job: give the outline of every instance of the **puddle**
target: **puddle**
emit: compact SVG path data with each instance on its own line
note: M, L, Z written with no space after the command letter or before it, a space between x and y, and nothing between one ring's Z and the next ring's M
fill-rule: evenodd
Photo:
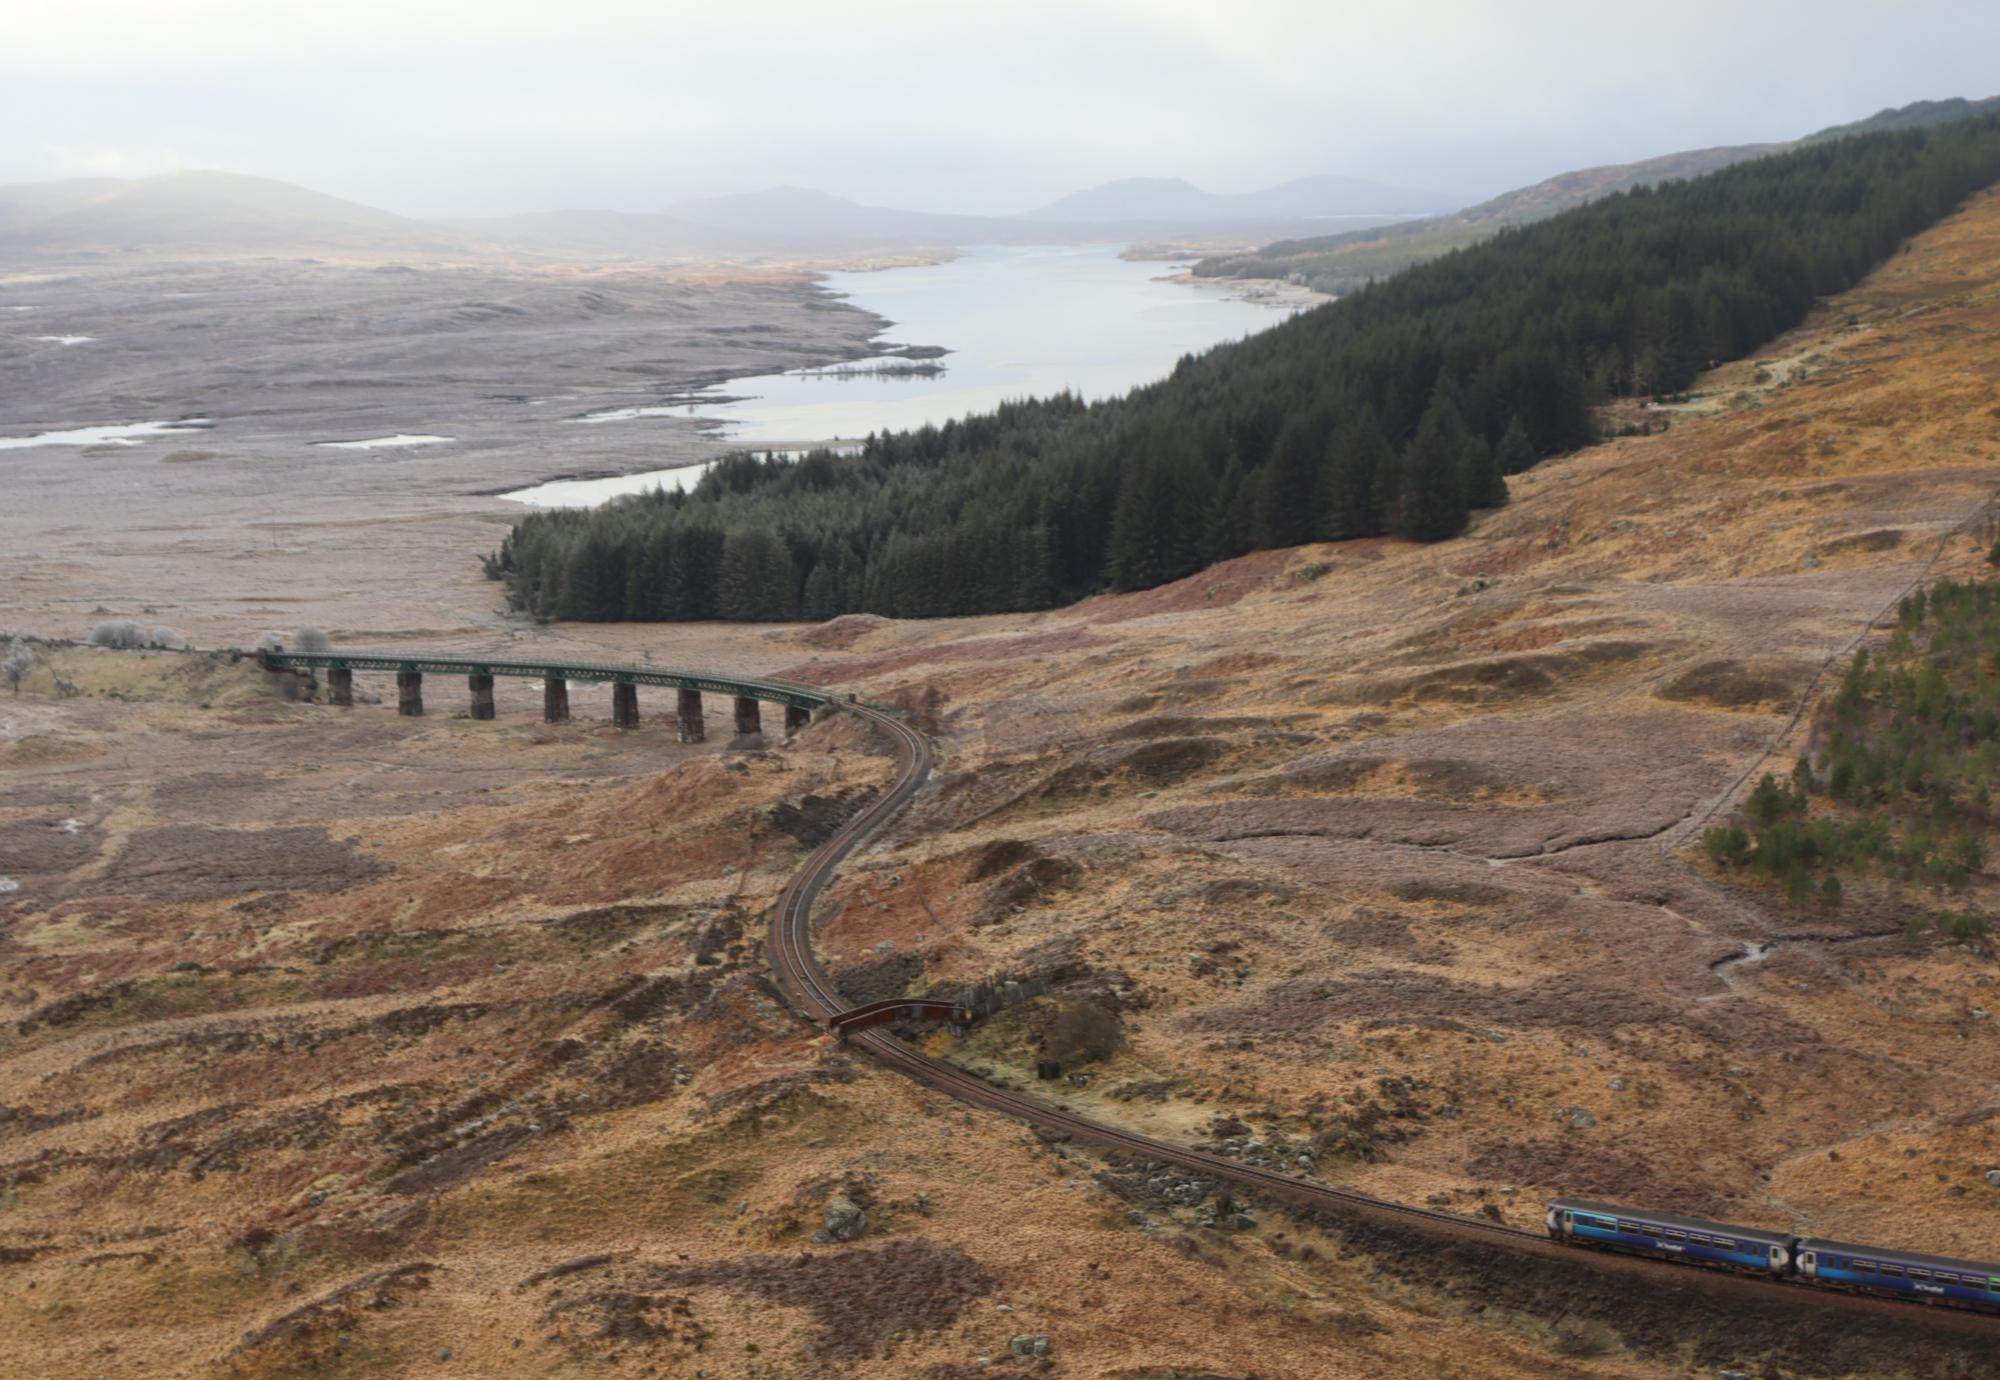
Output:
M100 425L46 432L26 437L0 437L0 450L19 449L40 446L83 446L100 444L137 445L149 437L177 434L186 431L211 429L213 424L206 418L192 418L179 421Z
M609 422L675 415L689 416L697 414L699 403L671 403L658 405L629 406L585 414L564 420L576 424L597 424Z
M54 343L65 346L71 346L95 341L97 338L84 335L38 335L29 337L30 340L47 343Z
M315 447L360 450L403 447L452 442L455 438L447 436L420 434L398 434L390 436L353 440L312 442Z

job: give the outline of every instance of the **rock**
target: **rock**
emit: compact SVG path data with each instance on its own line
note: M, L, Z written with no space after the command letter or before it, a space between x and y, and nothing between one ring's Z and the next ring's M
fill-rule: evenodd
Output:
M825 1208L825 1233L830 1241L839 1242L852 1241L862 1236L867 1228L867 1220L864 1211L844 1195L837 1194L828 1199Z
M1612 1091L1617 1092L1625 1091L1629 1085L1626 1079L1622 1077L1618 1077L1610 1080L1609 1086Z
M1253 1229L1256 1225L1255 1219L1248 1214L1239 1212L1231 1215L1228 1221L1231 1227L1238 1230L1246 1230Z
M1984 1177L1987 1184L1993 1187L2000 1188L2000 1168L1988 1170Z
M1009 1349L1012 1354L1022 1357L1035 1358L1048 1356L1050 1349L1050 1338L1045 1334L1023 1335L1012 1337L1009 1343Z
M1567 1121L1570 1126L1576 1129L1587 1129L1596 1125L1598 1120L1583 1106L1571 1106L1559 1113L1559 1119Z
M436 1354L436 1359L441 1362L445 1362L450 1361L453 1357L452 1349L448 1347L444 1347L439 1349Z

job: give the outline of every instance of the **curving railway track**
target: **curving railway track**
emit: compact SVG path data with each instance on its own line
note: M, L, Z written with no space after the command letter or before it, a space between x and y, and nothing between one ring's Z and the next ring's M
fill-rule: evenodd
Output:
M851 1035L847 1043L915 1081L965 1102L1126 1156L1178 1167L1294 1206L1465 1241L1476 1241L1577 1266L1643 1276L1648 1284L1720 1288L1805 1307L1825 1307L1946 1327L1985 1339L2000 1336L2000 1320L1951 1309L1917 1312L1912 1304L1626 1256L1588 1252L1553 1242L1546 1235L1482 1219L1401 1203L1256 1167L1104 1123L1042 1100L999 1087L948 1062L928 1056L884 1030ZM812 913L816 900L841 863L907 805L921 790L931 771L934 753L924 736L892 715L863 704L845 706L885 732L897 746L897 776L891 787L811 853L780 894L770 919L769 954L779 985L798 1012L819 1025L848 1006L815 953Z

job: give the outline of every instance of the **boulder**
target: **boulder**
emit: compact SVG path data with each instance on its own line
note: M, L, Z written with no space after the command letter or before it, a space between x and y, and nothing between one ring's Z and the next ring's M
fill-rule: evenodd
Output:
M1046 1357L1050 1352L1050 1338L1045 1334L1018 1335L1011 1339L1009 1345L1010 1352L1017 1356L1029 1358Z
M825 1208L825 1235L830 1241L839 1242L853 1241L863 1235L867 1227L866 1214L859 1206L843 1195L836 1194L828 1199Z

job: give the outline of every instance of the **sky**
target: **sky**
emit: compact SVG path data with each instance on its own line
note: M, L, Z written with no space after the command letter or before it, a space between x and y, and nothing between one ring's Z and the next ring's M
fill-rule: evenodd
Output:
M1719 144L1778 141L1917 99L2000 94L2000 0L1692 0L1645 6L1565 0L1203 0L841 0L559 0L0 0L0 183L210 167L280 178L409 215L486 215L574 207L653 211L685 198L797 184L894 207L996 215L1024 211L1094 183L1126 176L1180 176L1214 192L1242 192L1311 174L1337 173L1478 199L1564 170Z

